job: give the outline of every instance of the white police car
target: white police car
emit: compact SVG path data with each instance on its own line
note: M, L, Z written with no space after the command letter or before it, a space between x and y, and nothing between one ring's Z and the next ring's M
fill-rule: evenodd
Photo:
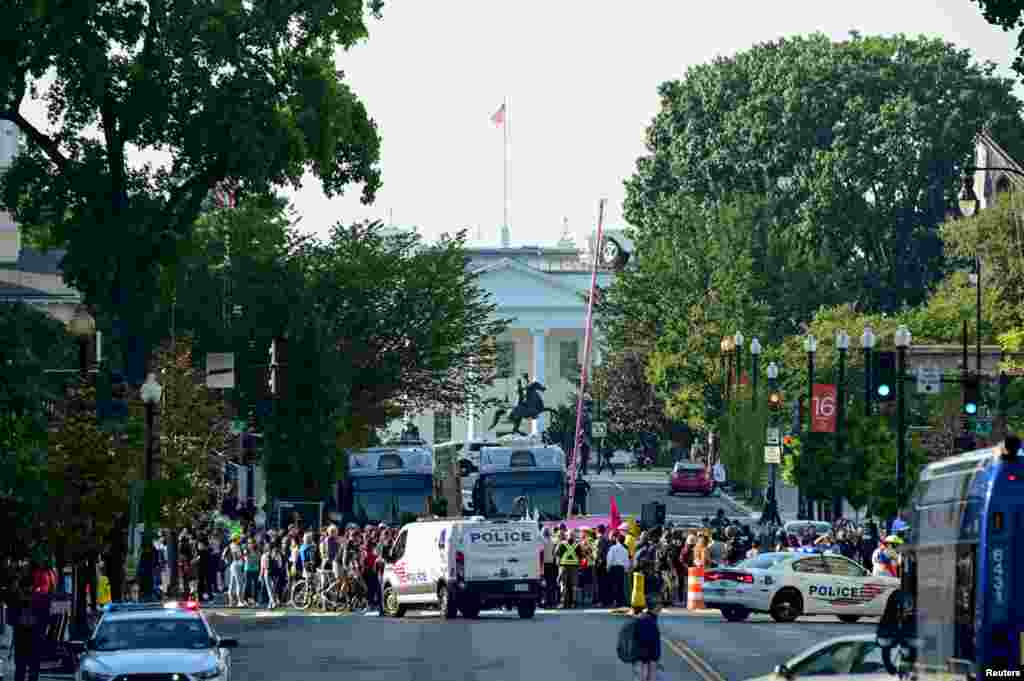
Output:
M218 637L195 602L160 604L108 604L90 640L71 644L80 654L75 681L131 681L138 678L153 681L228 681L231 677L231 659L229 649L237 647L237 640Z
M706 607L720 609L724 617L731 621L743 621L753 612L769 613L777 622L790 622L803 615L833 615L846 622L855 622L862 617L881 617L890 595L899 588L899 580L891 577L874 577L855 562L837 554L788 552L765 554L742 562L733 567L708 569L704 575L703 597Z

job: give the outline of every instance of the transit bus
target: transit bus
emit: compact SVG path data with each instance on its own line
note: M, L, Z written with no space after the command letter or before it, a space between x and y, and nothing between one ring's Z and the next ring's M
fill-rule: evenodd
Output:
M1019 439L1011 436L1000 446L970 452L925 466L913 499L913 518L910 541L905 548L907 568L904 583L911 607L905 639L909 640L916 677L968 678L977 681L993 676L1019 677L1024 661L1024 473Z
M480 471L473 486L472 495L473 512L488 518L535 517L539 520L557 520L565 517L567 501L567 479L565 455L561 448L527 440L519 442L506 442L499 446L486 446L480 450Z
M434 489L433 475L434 471L433 452L430 445L420 444L396 444L353 451L349 453L348 476L338 483L338 504L343 522L354 522L360 525L383 523L398 525L411 516L420 517L430 513Z

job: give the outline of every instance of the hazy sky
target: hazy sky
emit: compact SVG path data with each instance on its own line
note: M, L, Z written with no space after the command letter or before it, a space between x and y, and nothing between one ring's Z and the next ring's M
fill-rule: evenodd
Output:
M427 238L468 226L472 239L497 246L503 211L503 133L489 120L507 95L511 106L511 231L513 244L553 244L559 237L563 215L578 240L596 224L598 198L608 198L607 226L622 226L623 180L630 175L643 148L643 131L657 110L657 85L682 75L686 67L749 48L753 43L818 31L841 40L854 28L866 34L937 35L1001 65L1008 75L1017 38L987 24L971 0L772 0L764 3L747 0L635 2L629 3L523 0L513 2L434 0L387 0L382 21L371 21L369 39L337 60L350 85L365 103L381 130L383 186L374 205L362 206L357 188L329 201L311 176L292 197L304 229L323 235L334 222L393 216L395 225L417 225Z

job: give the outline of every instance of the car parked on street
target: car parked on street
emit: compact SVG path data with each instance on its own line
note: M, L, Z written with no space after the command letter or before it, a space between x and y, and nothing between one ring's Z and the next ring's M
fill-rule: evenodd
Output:
M834 638L818 644L792 658L785 663L776 667L773 673L755 678L749 681L789 681L819 679L853 678L859 681L895 681L896 677L887 673L882 657L882 649L878 646L875 634L860 634Z

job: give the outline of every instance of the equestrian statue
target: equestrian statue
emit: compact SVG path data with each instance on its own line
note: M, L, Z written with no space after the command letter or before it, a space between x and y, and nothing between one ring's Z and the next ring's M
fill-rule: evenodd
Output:
M522 378L517 379L517 389L518 403L510 412L505 408L498 408L489 430L494 430L503 416L507 416L506 422L512 425L514 434L525 436L527 434L520 431L520 424L525 419L533 420L545 413L557 414L555 410L545 407L541 394L546 390L545 386L536 381L529 381L528 374L523 373Z

